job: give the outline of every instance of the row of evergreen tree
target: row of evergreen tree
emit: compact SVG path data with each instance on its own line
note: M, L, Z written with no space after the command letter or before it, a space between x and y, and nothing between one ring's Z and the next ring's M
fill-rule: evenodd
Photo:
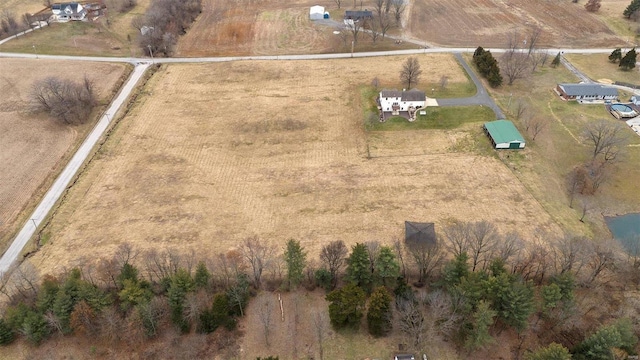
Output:
M486 50L479 46L475 51L473 55L473 61L479 72L482 76L486 78L489 83L491 87L499 87L503 81L497 61L493 56L490 51Z
M619 67L623 70L630 70L636 67L636 63L637 54L635 48L633 48L627 52L623 57L621 48L615 48L612 52L608 57L609 61L614 63L619 62Z

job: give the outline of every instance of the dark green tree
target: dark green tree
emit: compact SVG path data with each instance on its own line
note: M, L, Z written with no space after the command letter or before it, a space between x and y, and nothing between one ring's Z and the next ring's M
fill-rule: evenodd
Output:
M219 293L214 296L211 308L203 311L200 317L200 324L199 331L205 333L210 333L214 331L219 327L222 326L230 330L234 329L236 325L235 319L230 314L229 297L224 293Z
M359 286L367 291L369 291L371 287L373 278L370 268L370 264L368 252L366 245L362 243L357 243L352 249L351 253L347 260L347 276L348 280L357 286Z
M124 284L125 280L129 280L134 283L138 283L139 279L138 278L138 269L131 264L125 263L121 268L119 275L117 277L116 281L120 290L124 288Z
M556 343L552 343L546 347L541 348L531 353L525 355L525 360L571 360L571 355L568 350L568 349L561 345Z
M626 18L630 18L634 13L640 9L640 0L632 0L625 10L624 10L623 14Z
M245 274L239 274L234 285L230 286L226 293L229 301L230 314L234 316L244 316L244 309L247 305L249 301L250 293L250 284L248 276Z
M47 275L43 279L40 289L38 293L38 297L36 303L36 307L39 312L44 313L52 309L54 303L60 286L59 280L53 276Z
M120 307L125 311L138 304L149 302L153 295L153 294L148 286L145 286L146 282L137 282L133 280L129 279L125 279L122 284L122 289L118 293L118 297L120 300Z
M492 308L498 312L498 318L507 325L514 327L519 332L525 329L528 324L528 319L534 310L534 294L532 286L511 278L510 274L502 274L494 278L490 279L491 284L488 292L493 303Z
M560 304L562 300L562 293L559 286L553 283L549 285L540 288L541 308L542 313L548 316L553 309L557 308Z
M25 320L28 314L31 310L24 303L20 303L17 305L8 307L4 315L4 319L7 325L16 332L20 331Z
M189 323L184 314L184 304L187 293L193 291L195 288L195 284L189 273L185 269L181 268L172 276L167 295L171 312L171 320L183 333L187 333L189 330Z
M381 280L383 286L392 287L393 283L400 273L400 266L397 260L396 256L394 252L390 247L386 246L382 246L379 251L375 265L375 274L377 278Z
M625 54L625 56L620 60L619 67L624 70L630 70L634 68L635 68L637 54L635 50L635 48L633 48Z
M50 332L45 319L43 315L39 313L33 311L29 311L26 316L22 325L21 329L24 334L28 340L34 344L38 344L48 336Z
M392 328L391 317L392 319L391 304L392 298L387 289L383 286L375 288L370 298L366 319L367 319L368 330L371 335L378 337L387 335Z
M333 279L330 271L324 268L319 268L321 269L316 270L315 275L316 284L321 287L326 291L328 292L332 290L333 288Z
M75 301L69 293L63 288L58 291L57 295L52 308L53 313L60 322L60 329L63 333L67 334L71 332L72 330L70 326L70 317L72 312L75 305Z
M552 62L551 61L551 66L553 67L557 67L561 62L561 53L559 52L554 58Z
M297 287L304 277L304 269L306 265L306 253L298 241L291 239L287 242L284 258L287 265L287 277L289 288L293 289Z
M620 61L622 58L622 52L621 48L616 48L616 49L612 51L612 53L608 56L609 61L614 63Z
M197 266L194 276L194 283L197 289L202 289L207 288L210 280L212 276L208 269L207 270L206 264L202 261L200 261Z
M11 327L3 320L5 319L0 319L0 345L7 345L11 343L15 338L15 333Z
M499 69L496 64L495 68L492 69L487 76L487 79L491 87L498 87L502 85L503 79L500 73Z
M465 341L465 348L471 350L475 350L483 347L495 341L489 332L490 327L493 325L495 316L497 315L497 312L491 309L489 302L485 301L479 301L477 308L473 314L473 320L471 325L471 329Z
M346 327L357 328L363 315L362 312L366 298L365 292L359 287L353 283L350 283L339 289L333 291L326 296L326 299L330 302L329 309L329 313L331 324L337 329L348 328Z
M447 290L451 290L457 286L462 280L465 277L469 274L468 255L465 253L463 253L447 263L444 267L442 277L442 283Z

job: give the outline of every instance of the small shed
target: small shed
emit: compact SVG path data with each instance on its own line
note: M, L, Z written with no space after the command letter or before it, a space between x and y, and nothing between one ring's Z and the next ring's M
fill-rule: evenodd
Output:
M325 11L324 7L317 5L310 7L310 9L309 16L310 20L321 20L323 19L325 15Z
M486 133L489 137L495 149L525 149L525 140L511 121L505 120L499 120L485 123L483 127Z
M405 241L406 245L411 247L416 246L431 246L436 245L437 240L434 223L427 223L413 222L405 221Z

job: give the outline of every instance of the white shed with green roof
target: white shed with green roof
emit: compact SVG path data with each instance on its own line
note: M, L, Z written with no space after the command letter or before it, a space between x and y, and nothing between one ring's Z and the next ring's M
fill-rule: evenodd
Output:
M525 140L511 121L505 120L498 120L496 121L488 122L483 125L486 134L488 135L496 149L521 149L525 148Z

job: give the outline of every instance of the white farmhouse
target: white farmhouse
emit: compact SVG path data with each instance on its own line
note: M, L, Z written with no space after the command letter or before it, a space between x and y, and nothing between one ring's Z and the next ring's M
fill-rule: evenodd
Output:
M51 5L51 9L54 17L57 21L67 21L72 20L81 21L85 19L87 12L85 8L79 3L57 3Z
M394 115L399 115L400 112L407 112L411 109L415 110L426 106L426 96L424 92L414 89L408 91L390 90L381 90L379 97L379 104L382 112L390 112Z

